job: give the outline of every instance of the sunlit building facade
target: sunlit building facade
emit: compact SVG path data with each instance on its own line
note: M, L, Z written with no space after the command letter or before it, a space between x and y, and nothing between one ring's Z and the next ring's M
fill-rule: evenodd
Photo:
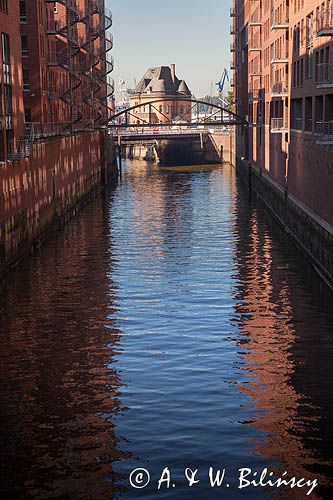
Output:
M130 106L136 108L131 111L129 122L133 124L156 123L166 123L172 121L187 122L191 122L192 114L192 110L191 103L188 102L192 95L185 81L177 79L175 66L173 63L171 67L167 66L156 67L148 69L130 97Z
M109 114L109 101L115 89L110 75L113 69L113 59L110 54L113 44L112 36L109 32L112 22L111 12L105 8L105 0L42 0L38 2L34 0L20 0L20 19L25 123L42 124L42 130L55 129L55 125L70 131L84 130L98 127L104 124Z
M233 56L232 66L234 74L232 83L235 101L235 111L249 123L248 134L245 128L239 127L236 134L238 156L247 158L252 165L265 172L283 189L295 196L299 202L304 204L317 216L333 225L333 209L331 201L333 189L333 9L332 0L234 0L231 13L233 38L231 49Z
M0 96L0 161L4 161L14 142L20 139L24 132L22 84L21 50L20 41L19 12L19 4L10 0L0 0L0 41L1 45L0 56L1 63Z

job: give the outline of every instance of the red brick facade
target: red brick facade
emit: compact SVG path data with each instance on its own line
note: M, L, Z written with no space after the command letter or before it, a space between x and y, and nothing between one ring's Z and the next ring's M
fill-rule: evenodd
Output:
M1 75L0 83L1 87L0 108L1 106L0 119L0 161L6 159L6 153L16 139L18 141L24 132L23 110L22 87L22 77L21 54L19 17L19 6L18 2L9 1L7 2L2 2L0 10L0 40L1 48L0 53Z
M1 65L0 132L0 273L23 252L27 250L52 222L63 219L94 187L101 183L113 161L113 147L105 129L109 113L109 98L113 92L113 86L109 76L114 66L109 54L112 47L112 37L106 32L112 23L111 15L104 6L104 0L0 0L0 61Z
M61 0L57 1L45 0L20 0L21 15L22 58L24 81L24 99L26 122L46 124L64 122L71 131L93 129L104 124L108 114L108 102L113 93L114 87L110 74L113 69L113 61L110 52L113 44L112 37L108 31L112 24L112 14L105 8L104 0Z
M237 133L238 157L247 157L254 166L264 171L284 189L329 224L333 224L333 109L333 0L234 0L232 12L233 52L235 111L250 123L248 137L240 127Z

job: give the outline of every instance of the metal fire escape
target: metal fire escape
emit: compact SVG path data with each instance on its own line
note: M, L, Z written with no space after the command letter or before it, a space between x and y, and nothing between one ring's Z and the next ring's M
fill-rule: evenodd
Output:
M112 15L109 9L104 8L104 0L88 0L88 5L87 14L79 20L86 26L87 38L80 48L87 53L88 66L83 69L83 75L90 79L90 85L88 91L84 88L82 97L85 103L92 107L94 126L102 126L106 124L108 115L108 102L114 91L114 85L109 75L113 70L113 59L109 53L113 46L113 40L112 36L108 31L112 24ZM101 107L105 107L104 114Z
M49 65L63 68L67 74L68 87L62 88L50 89L50 99L61 99L69 107L71 119L70 124L64 125L65 132L70 128L71 132L104 126L107 122L108 114L108 102L114 91L113 82L109 75L113 70L113 59L109 54L113 46L113 40L108 31L112 24L112 13L104 7L104 0L87 0L85 13L81 14L77 4L77 0L57 0L66 10L66 17L59 19L48 19L47 34L64 38L64 47L60 49L61 43L58 38L56 52L49 54ZM86 26L84 38L79 38L79 24ZM84 107L89 109L89 117L84 112ZM45 0L54 5L54 0Z

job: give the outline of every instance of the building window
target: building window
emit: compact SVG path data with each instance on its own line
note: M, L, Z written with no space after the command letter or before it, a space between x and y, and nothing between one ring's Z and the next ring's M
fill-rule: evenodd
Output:
M10 64L10 46L9 35L6 33L2 33L2 55L3 63L6 64Z
M29 69L25 68L23 70L23 91L30 91L30 74Z
M307 54L306 63L306 78L312 78L313 74L313 49L312 46Z
M21 53L22 57L27 57L29 56L28 43L28 36L26 35L21 35Z
M159 107L159 112L162 113L163 111L163 107L161 104Z
M24 110L25 114L25 123L31 123L32 119L31 118L31 109L30 107L26 107Z
M40 34L40 45L41 57L44 58L45 58L45 42L44 38L42 34Z
M307 45L308 47L313 45L314 29L314 16L312 12L311 14L307 16L306 20L307 26L307 34L306 39Z
M310 132L312 132L313 126L313 122L312 103L312 97L306 97L305 100L305 131Z
M2 55L3 63L2 67L3 77L4 104L4 110L6 117L6 128L8 129L12 128L12 120L11 118L13 114L12 97L11 75L10 56L10 41L9 36L6 32L1 34L2 48Z
M24 0L20 0L20 23L25 24L27 23L27 18L26 1Z
M8 14L8 0L0 0L0 11L5 13Z
M303 128L303 100L301 99L292 99L291 104L291 128L295 130L302 130Z

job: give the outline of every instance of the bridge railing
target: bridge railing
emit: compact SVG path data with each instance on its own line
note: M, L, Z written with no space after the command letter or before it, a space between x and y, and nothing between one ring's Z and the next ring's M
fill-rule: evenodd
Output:
M111 133L116 136L135 136L135 137L143 135L163 135L188 134L194 132L201 133L198 130L191 128L182 129L177 127L172 129L162 128L153 128L155 127L147 128L129 128L113 129L110 126Z
M170 128L162 127L149 127L125 128L118 128L110 126L109 131L112 135L117 136L128 136L139 137L145 135L152 135L156 136L161 135L180 135L199 134L203 132L207 132L223 134L229 134L231 129L230 127L216 128L210 128L198 125L189 125L185 127L179 126L171 126Z

